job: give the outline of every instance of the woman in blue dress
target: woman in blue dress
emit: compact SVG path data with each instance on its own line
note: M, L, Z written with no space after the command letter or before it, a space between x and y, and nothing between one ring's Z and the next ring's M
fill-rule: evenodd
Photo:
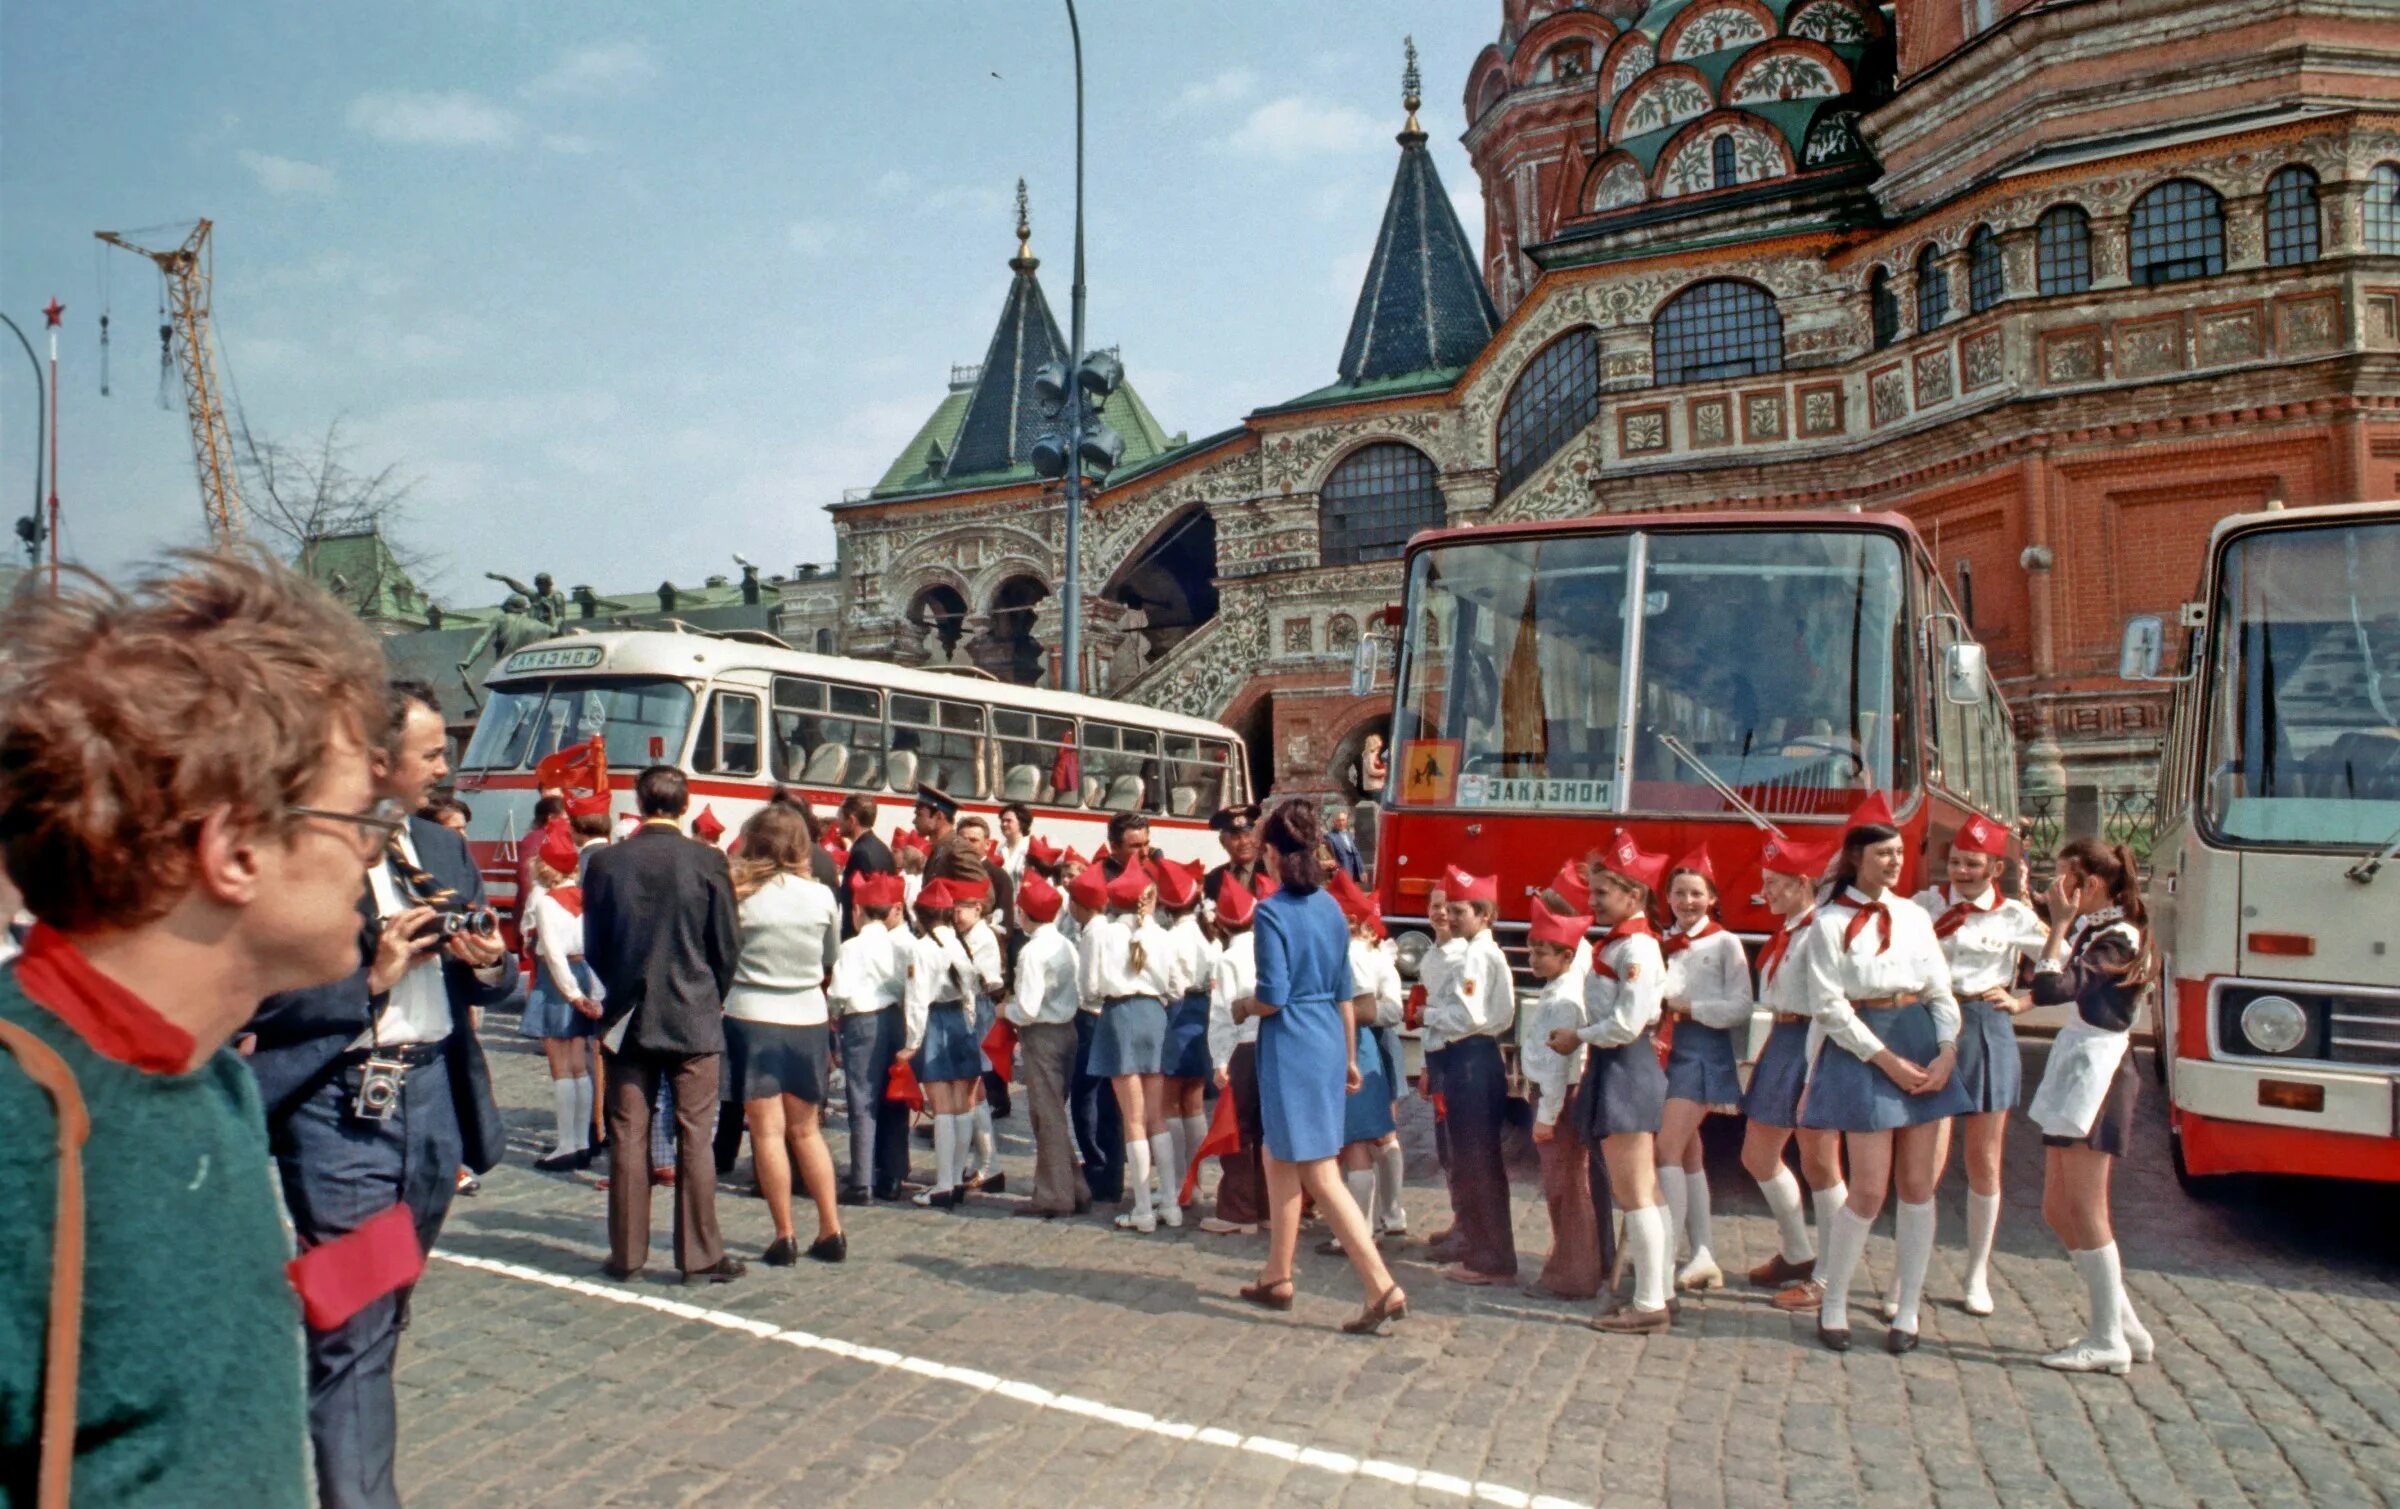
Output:
M1277 859L1282 889L1258 903L1254 925L1257 973L1254 1001L1244 1010L1261 1016L1257 1060L1272 1238L1265 1271L1240 1297L1272 1310L1290 1309L1303 1194L1314 1200L1365 1286L1369 1305L1342 1329L1353 1334L1375 1334L1385 1322L1406 1315L1406 1298L1377 1253L1366 1220L1338 1175L1336 1160L1344 1141L1346 1094L1361 1087L1346 921L1336 901L1320 890L1319 824L1313 804L1295 798L1269 812L1261 832Z

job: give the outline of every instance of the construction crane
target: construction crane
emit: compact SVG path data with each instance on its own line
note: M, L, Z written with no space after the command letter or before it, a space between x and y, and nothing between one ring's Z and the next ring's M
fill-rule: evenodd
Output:
M170 347L184 383L186 408L211 545L221 548L239 542L245 530L232 444L211 347L212 222L201 218L180 246L160 251L136 244L117 232L95 232L99 241L130 251L156 264L165 281L169 321L161 327L162 341Z

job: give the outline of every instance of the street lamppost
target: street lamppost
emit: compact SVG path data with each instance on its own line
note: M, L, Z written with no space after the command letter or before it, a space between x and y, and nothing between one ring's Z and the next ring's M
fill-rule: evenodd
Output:
M47 428L47 400L41 363L28 338L12 318L0 312L0 323L5 323L24 350L35 375L34 390L37 402L37 424L32 447L36 460L34 505L30 513L16 521L16 534L28 553L30 563L38 567L45 535L43 521L44 447Z
M1084 157L1083 90L1080 35L1074 0L1065 0L1073 50L1075 82L1075 217L1069 353L1067 362L1046 364L1035 376L1036 397L1050 417L1062 420L1065 429L1038 437L1030 459L1041 477L1064 480L1065 505L1061 687L1068 691L1081 691L1081 518L1084 501L1084 468L1089 463L1104 476L1121 460L1125 442L1100 416L1105 401L1123 381L1122 364L1106 353L1085 357L1085 276L1083 198Z

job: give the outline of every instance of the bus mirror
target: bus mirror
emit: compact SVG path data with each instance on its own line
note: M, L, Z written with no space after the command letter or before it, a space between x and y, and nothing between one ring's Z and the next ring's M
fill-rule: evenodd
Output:
M2133 616L2126 623L2121 641L2119 675L2122 680L2139 681L2156 679L2163 653L2164 635L2163 619L2155 613Z
M1975 706L1986 701L1988 694L1988 675L1984 647L1978 643L1964 642L1950 644L1945 650L1943 664L1943 693L1946 701L1954 705Z
M1387 626L1372 625L1361 633L1354 650L1350 690L1353 696L1368 696L1383 688L1385 674L1390 670L1396 637Z

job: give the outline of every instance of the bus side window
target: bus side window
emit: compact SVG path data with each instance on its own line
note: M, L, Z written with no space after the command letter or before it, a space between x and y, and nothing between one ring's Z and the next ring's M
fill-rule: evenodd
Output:
M693 765L698 772L717 774L756 776L760 768L760 703L754 695L721 691L713 694L694 750Z

